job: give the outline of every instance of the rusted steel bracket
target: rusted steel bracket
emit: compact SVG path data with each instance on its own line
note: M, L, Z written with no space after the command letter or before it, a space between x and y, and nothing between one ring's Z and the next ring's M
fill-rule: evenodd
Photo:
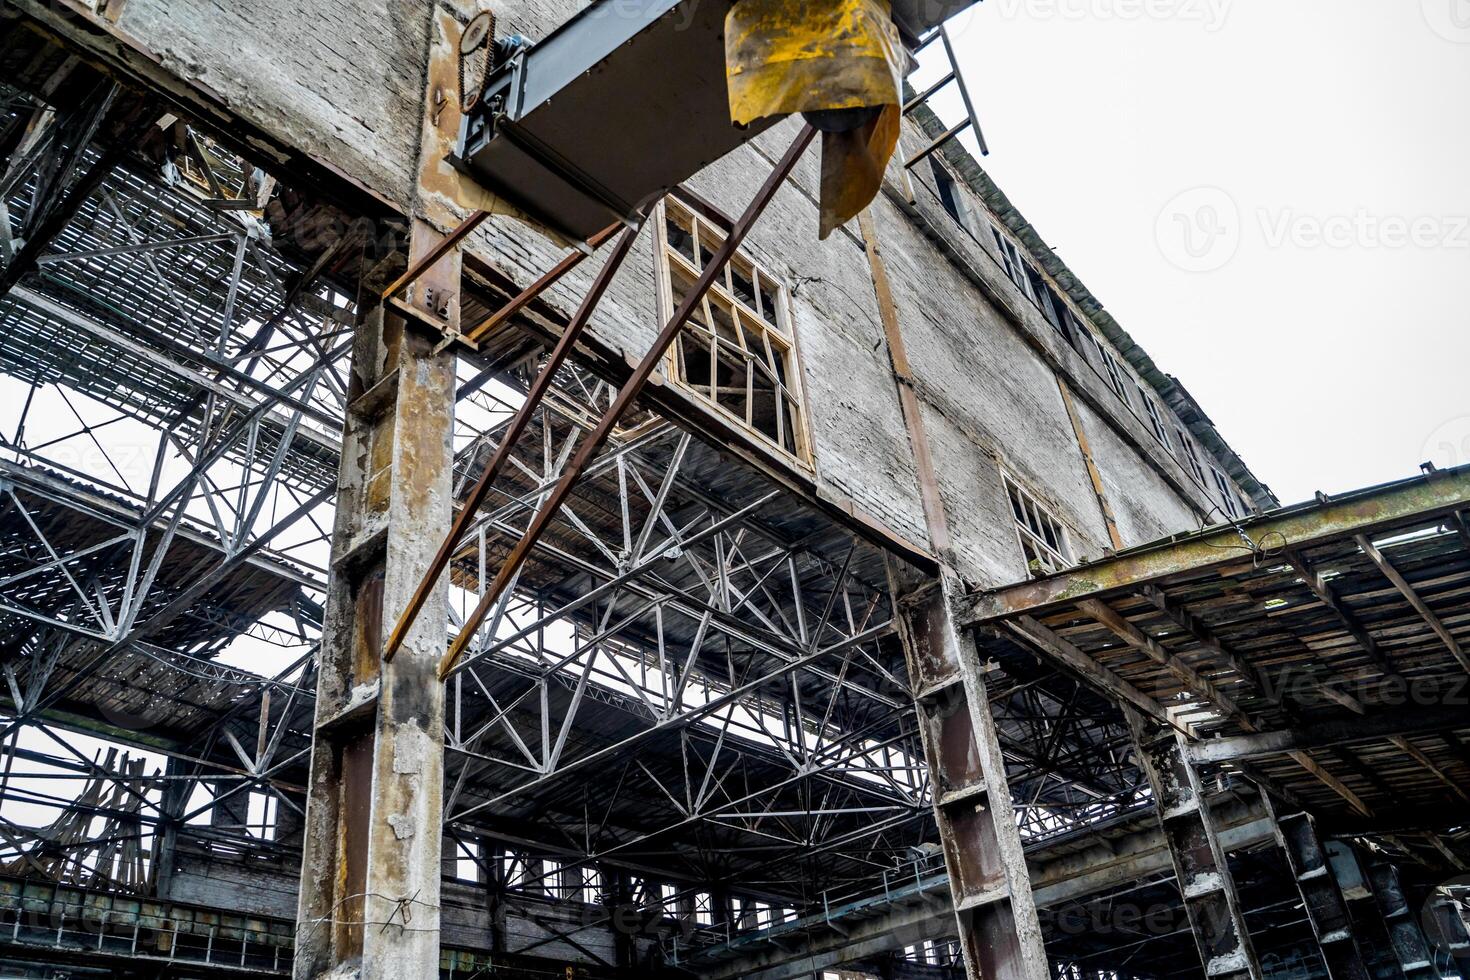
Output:
M519 541L515 545L440 663L439 677L447 677L464 654L481 623L525 563L532 550L568 498L585 470L663 359L694 309L704 298L815 137L816 130L807 125L803 129L723 243L595 427L585 438L560 480Z
M531 386L525 400L502 437L496 452L457 514L450 533L444 540L387 641L382 659L391 662L473 521L501 469L548 391L553 377L581 337L597 306L629 252L639 232L639 228L630 228L625 231L585 296L579 309Z
M422 275L434 266L446 255L455 248L489 216L489 212L481 210L473 213L459 224L456 228L412 264L401 276L382 291L380 298L385 301L417 281Z

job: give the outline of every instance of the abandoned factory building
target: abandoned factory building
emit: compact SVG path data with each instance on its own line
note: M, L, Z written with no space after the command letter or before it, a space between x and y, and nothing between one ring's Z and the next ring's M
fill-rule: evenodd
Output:
M1151 360L980 166L982 134L942 19L969 3L864 2L931 78L884 111L898 138L873 200L819 239L843 128L794 113L735 128L725 93L724 23L747 3L541 0L3 0L0 25L0 976L20 978L800 978L1470 978L1470 835L1470 472L1430 469L1401 482L1283 507L1180 382Z

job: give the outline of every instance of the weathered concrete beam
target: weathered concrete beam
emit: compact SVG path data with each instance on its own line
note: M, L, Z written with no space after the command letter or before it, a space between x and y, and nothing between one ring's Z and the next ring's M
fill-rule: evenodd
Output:
M1286 857L1331 980L1368 980L1372 976L1365 962L1358 942L1355 923L1317 830L1315 821L1308 812L1292 812L1273 802L1267 793L1266 804L1276 822L1278 841Z
M1393 953L1407 980L1439 980L1440 974L1435 966L1434 957L1422 927L1418 910L1404 892L1397 869L1393 864L1381 860L1370 864L1368 871L1375 901L1386 925Z

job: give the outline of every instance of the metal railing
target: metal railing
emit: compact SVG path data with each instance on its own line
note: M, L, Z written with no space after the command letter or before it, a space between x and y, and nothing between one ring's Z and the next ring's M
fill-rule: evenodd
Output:
M94 957L119 957L135 961L178 962L228 968L233 972L285 975L291 970L294 924L285 921L232 915L152 901L110 895L47 882L0 880L0 934L12 944Z
M732 951L794 932L804 933L819 927L828 927L856 913L921 899L929 893L948 895L947 873L942 854L936 852L909 860L883 871L879 882L848 883L823 890L806 913L762 926L754 913L740 916L741 921L726 921L672 933L666 945L666 953L675 966L695 953L706 953L724 947ZM767 909L758 914L769 917L775 911Z

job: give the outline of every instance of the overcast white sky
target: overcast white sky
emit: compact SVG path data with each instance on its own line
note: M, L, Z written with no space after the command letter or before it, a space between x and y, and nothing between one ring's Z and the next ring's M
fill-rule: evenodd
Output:
M1443 465L1470 462L1470 302L1466 296L1470 255L1470 0L988 0L951 24L992 153L983 164L1059 254L1164 370L1181 378L1252 468L1287 502L1413 475L1427 457Z

